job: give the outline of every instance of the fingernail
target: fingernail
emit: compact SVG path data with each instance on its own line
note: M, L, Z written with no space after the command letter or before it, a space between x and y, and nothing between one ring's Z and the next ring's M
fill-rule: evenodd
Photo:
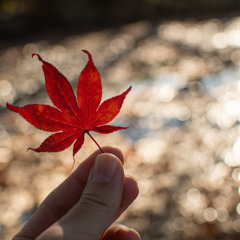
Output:
M116 169L117 163L117 158L111 154L105 153L98 155L95 160L92 173L92 181L99 182L111 182L113 178Z

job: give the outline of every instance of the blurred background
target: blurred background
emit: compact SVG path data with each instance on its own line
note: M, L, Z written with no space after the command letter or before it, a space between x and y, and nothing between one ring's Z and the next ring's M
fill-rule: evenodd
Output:
M129 129L108 135L94 134L100 146L109 145L121 147L126 159L125 171L136 178L139 184L140 194L137 200L118 221L139 231L144 240L214 239L239 239L240 227L240 201L238 192L240 167L240 145L239 130L240 106L240 0L177 0L127 0L117 1L101 0L50 0L1 0L0 5L0 238L4 240L10 239L29 218L43 199L70 174L72 163L72 147L60 153L35 153L25 150L29 147L37 147L50 134L34 128L18 115L7 110L6 102L20 106L30 103L42 103L51 104L44 87L44 78L40 62L35 58L31 58L31 53L38 53L62 72L76 89L79 74L87 62L87 56L80 50L85 49L91 52L102 79L104 99L120 93L132 84L133 88L126 100L122 110L113 124L132 125ZM75 167L86 157L98 147L88 138L77 155Z

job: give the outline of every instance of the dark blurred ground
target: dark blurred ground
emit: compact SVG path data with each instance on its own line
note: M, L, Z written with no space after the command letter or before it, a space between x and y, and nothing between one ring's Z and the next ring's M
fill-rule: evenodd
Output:
M19 116L6 110L5 106L7 102L22 106L28 103L46 103L51 104L44 88L44 79L39 60L30 58L33 52L39 53L43 58L56 66L69 80L75 88L78 76L88 60L81 50L86 49L92 53L94 61L102 77L104 96L104 100L124 90L130 85L134 87L126 100L124 107L115 123L123 125L131 124L131 129L104 136L95 135L100 145L120 146L126 157L126 172L134 176L139 181L140 195L136 201L121 218L120 222L137 229L145 240L214 239L239 239L240 227L240 208L238 191L240 167L240 144L239 133L240 103L240 18L236 12L239 6L240 1L138 1L104 2L98 1L68 1L69 5L64 5L62 1L13 1L1 1L0 48L0 239L9 239L29 217L47 194L66 178L72 166L72 148L60 153L38 154L25 150L29 147L37 147L49 134L34 128ZM76 156L77 165L97 147L87 138L83 147Z

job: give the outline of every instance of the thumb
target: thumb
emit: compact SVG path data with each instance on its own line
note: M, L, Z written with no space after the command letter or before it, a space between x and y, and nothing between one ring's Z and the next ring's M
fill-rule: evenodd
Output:
M62 226L64 230L71 233L71 239L80 239L95 240L100 238L101 236L113 222L118 212L121 201L124 181L124 175L122 163L116 156L108 153L104 153L97 156L90 172L87 184L78 203L71 209L69 213L58 222Z

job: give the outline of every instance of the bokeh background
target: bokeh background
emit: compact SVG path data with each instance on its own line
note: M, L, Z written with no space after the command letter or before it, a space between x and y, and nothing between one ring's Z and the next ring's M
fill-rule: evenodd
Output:
M125 0L119 1L99 0L1 0L0 5L0 238L4 240L10 239L29 218L43 199L70 174L72 163L72 147L60 153L35 153L25 150L29 147L36 147L50 134L34 128L18 115L7 110L6 103L22 106L28 103L42 103L51 104L44 87L44 78L41 68L41 63L35 58L31 58L31 53L39 53L43 58L56 66L69 80L75 89L78 78L87 61L87 56L80 50L85 49L91 52L95 63L102 77L104 99L120 93L131 84L133 88L114 124L131 125L127 130L103 136L94 134L100 145L119 146L126 157L125 171L137 179L140 190L139 197L118 222L137 229L144 240L215 239L240 239L240 201L238 192L240 167L240 140L239 136L240 98L240 0L177 0ZM97 147L90 139L86 138L84 145L77 155L75 167Z

